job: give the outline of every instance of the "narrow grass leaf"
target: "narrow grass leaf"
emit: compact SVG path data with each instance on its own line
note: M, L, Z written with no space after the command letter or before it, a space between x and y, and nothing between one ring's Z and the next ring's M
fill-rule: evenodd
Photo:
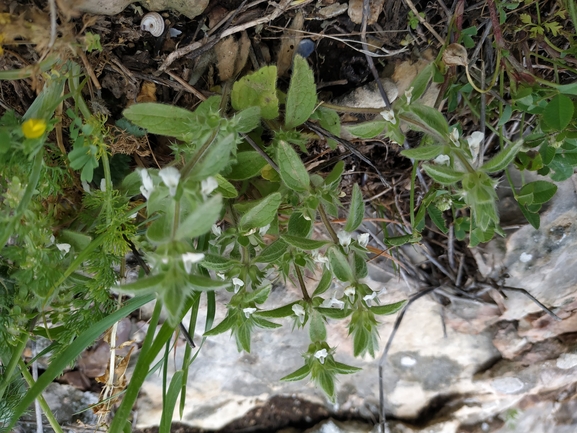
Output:
M159 433L170 433L173 415L177 399L181 390L183 378L183 371L179 370L173 376L166 395L164 396L163 407L159 428Z

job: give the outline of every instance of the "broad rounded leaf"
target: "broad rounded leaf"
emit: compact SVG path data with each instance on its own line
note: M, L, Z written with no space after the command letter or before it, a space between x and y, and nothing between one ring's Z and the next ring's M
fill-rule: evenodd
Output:
M310 181L309 175L301 159L291 145L282 139L277 146L277 162L279 166L281 178L287 187L298 192L304 192L309 189Z
M278 109L279 103L277 96L276 90L277 70L276 66L266 66L251 74L247 75L234 83L231 95L231 103L234 109L238 111L246 109L255 106L260 108L262 118L267 119L273 119L277 117L279 113Z
M286 128L290 129L302 124L310 117L314 110L317 103L316 88L314 81L314 75L306 60L301 55L296 55L293 62L293 72L291 78L287 95L286 105L285 122Z
M544 130L549 130L562 131L570 124L572 117L573 119L574 107L572 100L568 97L562 94L559 94L553 98L545 108L542 114L542 126Z
M461 180L465 173L460 172L453 169L445 166L428 164L423 164L423 168L427 174L435 181L443 185L451 185Z

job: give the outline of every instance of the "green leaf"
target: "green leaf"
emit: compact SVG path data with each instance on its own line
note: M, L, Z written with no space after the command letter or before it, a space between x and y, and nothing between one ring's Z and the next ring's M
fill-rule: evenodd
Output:
M251 320L259 327L265 329L275 329L281 327L282 325L263 319L265 318L259 317L256 313L252 315L251 316Z
M234 119L237 123L235 128L237 132L246 134L257 128L260 124L261 112L260 107L256 106L252 106L245 109L235 115Z
M412 94L412 100L415 101L419 99L425 92L433 75L434 68L434 64L435 63L431 62L424 67L421 71L411 83L410 87L413 87Z
M545 203L551 199L555 194L557 190L557 186L555 184L545 181L535 181L527 184L522 187L519 196L532 194L532 199L530 204L541 204Z
M187 180L193 180L200 181L204 180L210 176L215 176L230 164L230 155L236 148L236 143L237 133L231 133L226 135L218 134L213 142L209 144L208 148L202 152L202 156L197 153L202 151L203 146L199 147L193 157L198 159L193 169L187 177Z
M433 159L442 154L444 150L444 146L440 145L426 145L411 149L402 150L400 154L406 157L417 161L422 160L429 160Z
M514 143L503 149L496 155L491 159L484 164L481 168L484 171L488 173L492 173L500 171L505 169L513 160L517 154L519 150L523 144L523 139L520 139Z
M335 247L328 250L328 256L330 265L333 272L336 278L340 280L345 282L349 282L354 280L353 274L350 266L345 255L337 248L339 247Z
M314 81L314 75L306 60L301 55L296 55L293 62L293 70L287 95L285 119L285 128L291 129L305 122L311 115L315 109L317 103L316 88Z
M245 352L250 353L251 343L251 326L249 320L246 320L240 325L235 335L237 344L239 351L242 350L247 351Z
M277 151L277 162L279 166L281 178L288 188L298 192L304 192L309 189L310 181L309 175L301 159L291 145L282 139L278 144Z
M364 139L368 139L376 137L384 131L387 125L387 122L383 120L376 120L372 121L359 123L352 125L346 125L345 128L350 134L356 137Z
M331 271L325 268L323 272L322 276L317 286L314 291L312 297L317 296L322 294L327 291L330 287L332 283L333 277Z
M180 224L177 229L175 239L179 240L188 239L193 239L210 231L213 224L219 219L223 204L221 196L217 194L204 202L200 203Z
M540 215L537 213L531 212L525 207L527 206L521 205L519 202L519 206L521 211L527 220L534 228L538 230L540 227Z
M258 311L257 315L261 317L272 318L280 318L287 317L295 315L291 307L299 302L293 302L289 304L272 310L262 310Z
M122 292L141 295L152 293L156 291L166 278L165 274L158 274L160 275L149 276L142 278L130 283L117 286L114 288Z
M288 249L288 244L284 241L282 239L278 239L263 249L259 255L255 258L255 262L260 263L273 263L280 259L285 253Z
M187 275L186 280L188 284L196 290L203 291L221 290L230 287L230 283L228 281L218 280L214 280L207 276L191 274L192 275Z
M334 361L334 370L339 374L352 374L358 372L362 370L362 368L352 366L342 363Z
M215 177L219 185L215 191L217 193L221 194L223 198L235 198L239 195L235 187L223 177L218 173Z
M370 332L363 327L358 326L353 333L353 353L355 357L359 356L361 353L365 353L369 345Z
M363 256L356 251L353 256L354 274L356 280L359 280L368 276L368 269L364 253Z
M203 334L204 337L218 335L228 331L233 327L236 322L236 314L232 314L230 310L224 320L213 328Z
M281 238L289 244L297 248L304 250L315 250L321 248L331 242L328 241L312 240L312 239L294 236L288 235L282 235Z
M445 118L437 109L416 103L411 103L406 109L406 111L400 114L401 119L408 123L411 127L411 128L431 135L437 141L444 144L448 141L449 133L448 123Z
M446 166L429 164L423 164L423 168L429 177L431 177L434 181L443 185L452 185L461 180L465 173L460 172Z
M568 97L562 94L558 94L546 105L542 115L542 119L541 124L544 131L548 130L561 131L565 130L573 118L574 108L572 100Z
M232 170L227 176L228 179L235 181L246 180L259 175L261 170L267 163L267 162L258 151L245 151L237 153L237 162L232 166Z
M277 215L277 211L282 199L281 193L275 192L260 200L250 203L250 208L247 212L243 214L238 225L244 230L249 230L253 228L261 228L272 222Z
M207 269L212 270L219 272L227 271L236 265L240 265L239 261L223 257L215 254L205 253L205 257L200 263L201 266Z
M353 187L348 217L345 225L344 230L348 232L352 232L358 228L362 223L364 217L365 209L361 191L359 185L354 183Z
M340 183L341 177L344 170L344 162L342 161L338 161L330 172L325 179L325 185L330 186L334 185L335 184Z
M132 105L123 111L123 116L136 125L146 129L150 133L183 139L186 135L190 133L192 121L196 120L196 115L192 112L176 106L156 103L138 103Z
M287 231L289 235L300 237L308 237L311 232L313 225L312 220L308 220L303 217L302 213L298 212L294 212L291 216L288 223L288 229Z
M350 316L353 311L349 309L327 308L317 307L316 310L317 311L323 316L338 320L343 319L349 316Z
M331 402L335 402L335 390L334 379L333 375L329 372L325 370L320 370L316 379L316 381L331 401Z
M274 119L278 117L279 112L278 108L279 104L276 91L277 70L276 66L266 66L251 74L245 76L238 81L234 83L231 95L231 104L235 110L240 111L252 107L260 107L262 119Z
M312 119L316 117L320 126L330 132L336 136L340 136L341 131L340 118L338 113L334 110L319 106L310 118ZM338 144L334 139L328 139L327 142L330 148L334 150Z
M311 342L318 342L326 340L326 329L323 317L318 311L314 310L310 314L309 330L309 334Z
M310 373L310 367L307 363L305 365L292 373L280 379L282 381L298 381L303 379L307 377Z
M435 205L431 205L427 207L427 212L435 225L440 230L445 234L448 233L448 229L446 225L446 223L443 217L443 212L441 212Z
M268 284L260 288L251 292L246 293L243 298L243 302L246 303L254 302L258 304L264 303L270 294L271 290L271 286L272 285Z
M187 298L190 293L189 287L178 284L174 281L168 281L163 286L158 296L161 297L163 306L168 314L168 322L171 327L176 327L180 320L183 313L184 304L183 300Z
M179 370L173 375L167 392L163 399L163 408L158 433L170 433L172 421L175 405L181 389L183 380L183 371Z
M395 313L402 309L406 303L406 301L400 301L398 302L386 305L378 306L371 306L370 309L374 314L381 315L390 315Z

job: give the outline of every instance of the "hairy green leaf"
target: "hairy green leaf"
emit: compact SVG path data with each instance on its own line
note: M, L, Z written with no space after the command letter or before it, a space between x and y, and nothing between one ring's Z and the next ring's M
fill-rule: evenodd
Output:
M523 139L519 139L514 143L503 149L496 155L491 159L484 164L481 168L484 171L488 173L492 173L500 171L505 169L513 160L517 154L519 150L523 144Z
M423 164L423 168L425 171L434 181L443 185L450 185L454 184L462 179L465 173L455 170L449 167L440 165L432 164Z
M196 115L192 112L176 106L156 103L139 103L132 105L123 111L123 116L136 125L146 129L150 133L183 139L186 135L190 133L191 125L196 119Z
M280 379L282 381L298 381L303 379L307 377L310 373L310 367L307 363L305 365L292 373Z
M281 178L287 187L298 192L303 192L308 190L310 185L310 180L309 175L301 159L291 145L282 139L277 146L277 162L279 166Z
M403 150L401 154L406 157L417 161L422 160L429 160L433 159L442 154L444 150L444 146L440 145L426 145L415 148Z
M177 229L175 238L178 240L191 239L195 238L210 231L213 224L217 221L220 216L223 204L221 196L217 194L204 202L200 203L180 224Z
M315 250L320 248L330 243L329 241L312 240L312 239L294 236L288 235L282 235L281 238L289 244L297 248L304 250Z
M365 209L361 191L359 185L354 183L353 187L348 217L345 225L344 230L348 232L352 232L358 228L361 224L364 217Z
M235 181L246 180L259 175L261 170L267 163L267 162L258 151L245 151L237 153L237 162L232 167L231 171L227 176L228 179Z
M279 111L279 102L277 96L276 90L277 70L276 66L266 66L242 78L234 83L231 95L231 104L235 110L239 111L255 106L260 108L262 118L267 119L274 119L278 117Z
M313 342L318 342L326 340L326 329L323 317L318 311L314 310L310 314L309 332L310 340Z
M329 262L332 270L336 278L342 281L346 282L350 282L354 280L353 274L350 266L345 255L337 248L339 247L329 248L328 252Z
M390 315L395 313L402 309L406 303L406 301L401 301L394 303L385 305L375 306L371 306L370 309L374 314L381 315Z
M383 120L372 120L374 121L365 122L349 125L343 127L352 135L359 138L366 139L374 138L383 132L387 126L387 122Z
M263 249L259 255L255 258L255 262L260 263L273 263L280 259L285 253L288 249L288 244L284 241L282 239L278 239Z
M316 88L314 81L314 75L306 60L301 55L296 55L293 62L293 72L291 78L287 95L285 119L285 125L287 129L293 128L305 122L313 112L317 103Z
M412 103L407 107L406 111L400 114L401 119L408 123L411 127L411 128L428 134L435 138L435 140L443 144L448 141L449 133L449 129L447 121L445 118L437 109L417 103Z
M251 203L251 207L247 212L243 214L238 225L244 230L249 230L253 228L260 228L265 226L273 221L277 214L277 211L282 199L281 193L275 192L255 202Z

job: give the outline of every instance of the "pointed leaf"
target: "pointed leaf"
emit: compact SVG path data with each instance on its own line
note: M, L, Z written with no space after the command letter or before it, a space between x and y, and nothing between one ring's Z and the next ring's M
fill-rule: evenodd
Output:
M291 145L282 139L278 144L277 151L277 162L279 166L281 178L287 187L298 192L303 192L308 190L310 185L310 180L309 175L301 159Z
M488 173L492 173L500 171L505 169L513 160L517 154L523 144L523 139L520 139L514 143L503 149L496 155L491 159L484 164L481 168L484 171Z
M334 361L335 366L334 369L338 374L352 374L357 372L362 371L362 368L352 366L342 363Z
M317 296L322 294L327 291L330 287L332 283L333 278L332 274L329 270L325 268L323 272L322 276L312 296Z
M263 249L259 255L255 258L255 262L260 263L274 263L282 257L288 249L288 244L281 239L279 239L272 243Z
M258 311L257 315L261 317L274 318L279 318L288 317L294 315L294 311L292 310L292 306L299 302L295 301L287 305L271 310L262 310Z
M454 184L462 179L465 173L460 172L446 166L437 165L429 164L423 164L423 168L425 171L434 181L443 185L450 185Z
M185 109L171 105L155 103L139 103L132 105L123 111L123 115L134 124L146 129L150 133L172 137L183 138L190 133L190 125L197 117L194 113Z
M285 119L285 125L287 129L291 129L305 122L313 112L317 103L316 88L314 81L314 75L306 60L301 55L296 55L293 62L293 70L287 95Z
M443 212L442 212L434 205L429 205L431 206L427 207L427 211L431 219L435 225L440 230L444 233L448 233L448 227L447 229L446 223L443 217Z
M297 248L304 250L315 250L323 247L330 243L329 241L325 241L315 240L295 236L287 235L282 235L281 238L289 244Z
M236 126L236 130L240 133L244 133L246 134L257 128L260 125L261 113L260 107L254 106L245 109L241 111L234 116L234 120L237 122Z
M386 305L377 306L373 306L369 308L374 314L383 315L388 315L393 314L397 312L401 309L403 308L406 303L406 301L400 301L398 302Z
M275 192L256 202L250 204L253 206L240 218L239 226L244 230L249 230L253 228L261 228L272 222L277 215L277 211L282 199L281 193Z
M150 276L139 279L131 283L120 285L115 287L116 290L127 293L136 294L139 296L157 291L160 286L166 277L163 273L158 275Z
M435 158L441 154L444 150L444 146L440 145L426 145L415 148L403 150L401 154L406 157L417 161L422 160L431 160Z
M231 329L236 322L236 314L232 314L229 310L229 312L225 319L213 328L203 334L204 337L213 336L226 332Z
M212 270L219 272L227 271L233 267L233 266L240 265L239 261L223 257L215 254L205 253L205 257L200 263L201 266L207 269Z
M348 232L352 232L358 228L361 224L364 217L365 209L361 191L359 185L354 183L353 187L350 206L349 207L349 212L346 224L345 225L344 230Z
M203 291L219 290L228 288L231 286L230 282L221 280L214 280L209 277L201 275L197 275L191 274L186 277L186 282L196 290Z
M401 119L408 123L414 129L428 134L434 137L436 141L444 144L447 142L449 135L449 129L447 121L445 118L437 109L417 103L411 103L406 109L406 111L400 114Z
M275 329L281 327L282 325L269 321L263 318L258 316L254 313L251 317L251 318L256 325L261 328L266 329Z
M353 311L349 309L328 308L324 308L318 307L314 310L318 311L321 315L334 319L343 319L349 316L350 316Z
M311 342L318 342L326 340L326 329L323 317L317 310L313 310L310 316L309 329L309 334Z
M368 122L364 122L352 125L347 125L343 127L352 135L359 138L366 139L374 138L383 132L387 126L387 122L384 120L376 120Z
M332 270L336 278L340 280L345 282L349 282L354 280L353 274L351 268L345 255L336 247L332 248L328 251L329 262Z
M258 151L245 151L237 153L237 162L232 167L231 171L227 176L228 179L235 181L246 180L259 175L261 170L267 163L267 162Z
M201 203L181 222L176 231L176 239L179 240L195 238L209 232L214 223L219 219L223 204L221 196L218 194Z
M310 373L310 366L307 364L290 374L280 379L282 381L298 381L303 379L307 377Z

